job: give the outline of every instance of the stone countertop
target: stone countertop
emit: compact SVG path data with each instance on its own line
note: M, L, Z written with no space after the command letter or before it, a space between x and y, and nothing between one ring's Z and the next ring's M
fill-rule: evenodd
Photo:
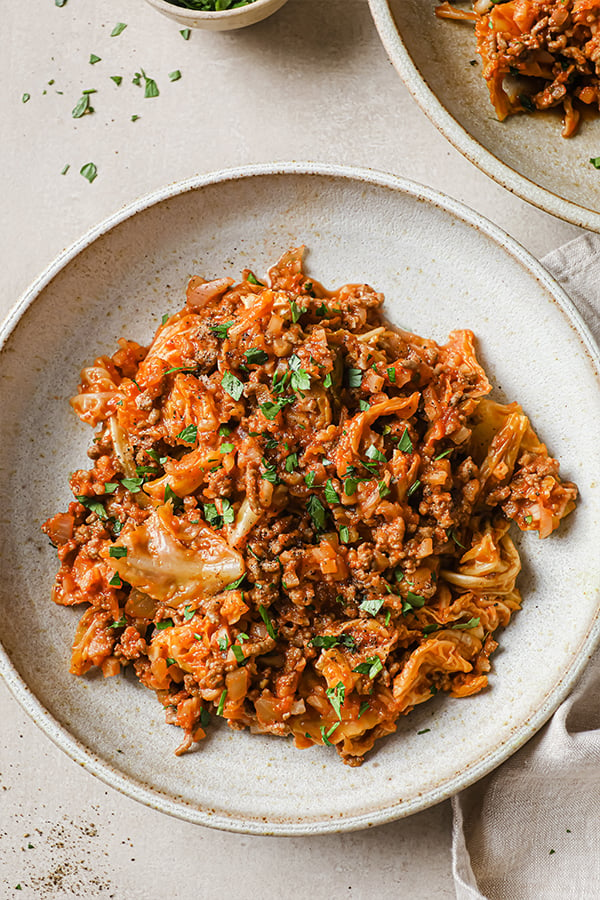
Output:
M366 166L403 175L452 195L490 218L539 256L577 235L578 230L534 209L489 180L447 143L417 108L386 57L371 20L367 0L292 0L270 20L245 30L224 34L196 32L185 42L177 26L138 0L114 0L110 5L91 0L70 0L61 8L49 0L4 4L0 44L2 142L0 148L3 212L1 222L0 317L4 317L21 293L61 250L116 209L157 187L199 173L256 162L307 160ZM2 897L29 898L104 897L125 900L201 897L205 900L302 897L331 899L410 896L415 900L454 898L450 858L450 808L447 802L405 820L365 832L309 838L263 838L217 832L164 816L119 794L74 764L33 725L0 681L0 880ZM141 68L159 84L160 96L146 99L131 78ZM83 90L90 89L94 113L75 120L70 114ZM78 172L86 162L94 162L99 174L91 185ZM116 22L128 23L121 35L109 36ZM180 70L181 79L170 82L169 73ZM123 76L120 87L109 76Z

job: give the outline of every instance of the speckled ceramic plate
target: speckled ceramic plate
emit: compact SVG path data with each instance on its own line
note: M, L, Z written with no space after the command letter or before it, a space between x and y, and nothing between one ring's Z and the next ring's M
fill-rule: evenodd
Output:
M0 668L19 701L53 740L82 765L114 787L158 809L197 823L252 833L301 834L361 828L404 816L444 799L500 764L540 727L574 683L598 639L600 472L599 362L596 348L569 300L539 264L505 234L465 207L432 191L386 175L327 167L289 165L248 169L198 178L163 189L116 214L64 253L24 296L3 328L0 358L0 512L3 532L0 548L0 625L4 647ZM472 327L479 337L480 354L501 398L519 398L552 451L562 458L564 475L579 482L582 504L556 536L542 543L533 534L522 538L524 608L502 636L488 691L461 701L439 696L400 720L397 734L380 742L361 769L346 768L328 747L299 751L287 740L236 732L219 723L198 750L177 759L173 754L181 733L165 723L155 696L127 674L107 681L95 673L79 679L68 674L70 646L80 611L54 606L48 597L56 567L55 553L38 529L48 515L68 504L68 472L85 464L91 432L76 419L68 404L82 363L112 351L121 334L147 342L164 313L178 309L189 274L236 276L247 265L260 275L284 250L303 241L308 247L307 270L327 285L366 280L387 294L387 315L395 322L441 341L453 327Z
M576 225L600 232L600 174L588 161L600 154L600 118L583 122L577 135L569 140L562 139L560 118L556 112L516 115L500 123L490 102L486 84L481 74L481 64L475 49L473 24L438 19L433 12L440 0L369 0L372 14L384 45L393 63L417 102L432 121L460 152L495 180L519 196L542 209Z

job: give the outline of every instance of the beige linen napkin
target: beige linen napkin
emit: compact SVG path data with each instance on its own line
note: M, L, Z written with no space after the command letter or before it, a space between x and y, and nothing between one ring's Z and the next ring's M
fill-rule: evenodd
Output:
M457 900L593 900L600 897L600 653L598 649L573 692L538 735L496 771L453 798L453 867ZM564 287L600 344L600 235L585 234L543 258L542 263Z

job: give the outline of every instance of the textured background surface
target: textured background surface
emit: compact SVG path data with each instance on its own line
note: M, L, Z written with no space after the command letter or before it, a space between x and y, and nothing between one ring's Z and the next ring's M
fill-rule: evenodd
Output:
M302 158L371 166L411 177L460 198L501 225L538 256L576 235L577 230L536 211L490 182L441 138L412 102L381 49L365 0L291 0L275 17L248 30L221 36L195 32L186 43L174 25L138 0L113 0L109 7L94 0L70 0L60 9L49 0L31 0L26 4L5 4L0 32L1 116L0 168L2 183L0 314L4 315L19 295L60 250L119 206L162 184L200 172L252 162ZM277 898L294 895L328 898L411 895L415 900L454 897L449 857L449 804L444 804L407 820L367 832L314 839L253 838L219 833L164 817L110 790L73 764L38 731L0 683L0 881L3 897L112 897L116 900L144 900L157 897ZM94 88L94 114L75 121L70 115L82 89ZM130 81L140 67L159 84L160 96L149 100ZM94 161L100 174L91 185L78 174L82 164ZM117 20L129 25L119 37L109 37ZM182 79L170 84L167 73L180 68ZM123 75L120 88L108 76ZM102 58L90 67L90 52Z

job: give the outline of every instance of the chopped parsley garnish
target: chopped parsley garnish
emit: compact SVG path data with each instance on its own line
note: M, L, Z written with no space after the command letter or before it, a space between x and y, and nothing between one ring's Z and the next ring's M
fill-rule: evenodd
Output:
M531 524L533 520L533 519L532 515L529 515L525 516L524 520L526 524Z
M26 103L30 100L31 96L29 93L24 93L22 96L22 103Z
M409 488L407 492L407 496L409 497L413 495L421 485L421 482L418 478Z
M70 168L70 164L66 164L61 171L61 175L65 175L69 170Z
M366 661L360 664L351 671L361 674L367 675L371 680L375 678L378 673L382 671L383 665L379 656L375 656L371 657L368 657Z
M139 477L137 478L123 478L121 483L126 489L132 493L136 493L140 492L144 481L143 477Z
M386 458L384 454L380 451L373 444L368 447L365 454L368 459L380 462L386 462Z
M186 42L190 38L191 34L191 29L187 28L180 30L180 34L183 38Z
M166 618L158 622L157 622L155 626L157 630L165 630L174 626L173 620L170 618Z
M113 546L109 548L109 556L113 558L119 558L126 557L128 552L127 547L117 546Z
M451 529L449 532L449 535L454 542L457 546L465 550L465 546L456 535L455 529Z
M211 720L210 714L208 710L203 707L200 712L200 723L203 728L206 728L210 724Z
M436 631L440 630L441 626L440 625L436 623L431 623L433 624L426 625L423 629L423 634L427 635Z
M342 543L349 543L350 539L350 535L348 526L342 525L339 530L339 538Z
M169 76L170 81L173 82L180 80L182 76L181 75L181 71L179 70L175 70L171 72L170 72L168 78Z
M184 609L183 617L184 621L189 622L194 616L197 611L188 605Z
M261 478L273 484L279 484L280 481L277 475L276 469L274 464L270 463L265 459L263 457L262 463L265 467L265 471L261 473Z
M108 515L102 503L94 497L88 497L84 495L76 495L76 499L92 512L94 512L99 518L104 519L108 518Z
M115 25L110 34L111 37L117 36L121 34L127 27L126 23L120 22Z
M100 57L92 53L90 56L89 60L89 64L93 65L102 60L101 59Z
M463 623L455 624L451 626L454 630L455 629L465 630L477 627L480 623L480 617L474 617Z
M222 651L227 651L229 644L228 635L222 635L217 641L219 649Z
M361 717L370 707L369 701L363 701L360 706L358 716L357 718L360 719Z
M383 499L391 493L391 490L388 484L383 480L378 482L378 489L380 498Z
M307 504L307 510L312 520L314 525L317 530L324 530L326 519L326 511L321 501L316 495L312 494L309 498Z
M81 118L84 114L94 112L90 104L90 97L89 93L83 93L71 113L73 118Z
M312 487L314 483L315 479L316 476L314 472L308 472L304 477L305 482L308 487Z
M258 348L251 348L243 352L249 364L254 364L259 365L267 362L269 358L267 353L263 350Z
M115 620L109 627L111 629L123 628L127 626L127 620L124 614L119 620Z
M226 454L234 450L235 449L235 445L234 444L229 442L224 442L226 443L221 444L219 450L220 454Z
M306 310L299 308L295 301L291 299L290 306L292 318L292 321L294 324L298 322L301 316Z
M361 604L360 602L359 608L373 616L377 615L384 603L384 598L374 598L376 599L364 600Z
M219 436L228 436L234 429L233 427L225 424L223 424L219 427L218 432Z
M328 479L326 483L324 492L326 501L331 504L340 504L340 498L332 483L331 479Z
M222 512L220 513L214 503L203 505L205 521L213 528L220 529L225 524L232 524L235 518L235 513L229 499L221 499Z
M277 401L268 401L260 405L261 411L267 419L271 421L275 419L278 414L284 406L293 401L293 398L284 398Z
M118 86L120 86L122 82L122 76L110 76L110 79Z
M217 715L221 716L223 714L225 702L227 695L227 689L225 688L222 693L220 697L217 709Z
M159 90L155 80L151 78L146 75L143 69L140 70L141 75L144 79L145 86L144 93L144 98L153 98L159 96ZM137 83L139 84L139 79Z
M392 383L396 383L396 371L394 367L389 367L388 369L387 367L387 372L389 380Z
M406 602L413 608L421 608L425 605L425 600L422 596L415 593L409 590L407 594Z
M348 368L346 371L347 380L347 384L349 388L353 389L357 388L361 386L363 374L361 369L356 368Z
M416 735L421 735L429 732L432 730L429 728L424 728L426 729L422 729L416 733L418 734Z
M168 666L175 665L177 665L177 660L171 657L167 657L166 660Z
M245 665L247 661L245 655L241 646L233 644L231 648L236 660L238 663L238 665Z
M326 694L339 720L341 721L341 707L344 703L345 697L345 687L342 681L338 681L335 687L326 688Z
M225 371L221 380L221 384L225 392L236 401L240 399L243 393L243 382L230 371Z
M401 452L406 453L413 453L414 449L407 426L406 426L398 444L398 448Z
M322 738L325 744L330 745L328 746L333 746L329 739L338 727L340 723L336 723L334 726L327 731L326 730L324 725L320 726L320 730Z
M366 412L370 409L370 405L368 401L361 399L359 401L359 407L362 412Z
M173 508L174 512L180 511L183 507L183 501L173 490L168 483L165 488L164 497L164 503L170 502L173 504Z
M277 635L270 617L265 607L262 604L258 606L259 613L266 627L268 635L274 640L277 640Z
M452 453L455 448L449 448L438 455L434 458L436 461L444 458L448 456Z
M285 471L291 474L297 467L298 465L298 453L294 452L287 455L285 462Z
M89 183L93 182L97 176L97 167L92 161L83 165L80 170L80 174L87 179Z
M323 381L323 385L326 389L332 387L332 377L331 373L327 373L324 378Z
M197 426L192 424L183 429L176 437L178 439L188 443L192 443L196 441L197 437Z
M249 272L246 280L250 283L257 286L266 286L261 282L260 282L252 272Z
M210 326L210 332L223 341L225 339L228 337L228 332L231 327L234 323L233 320L229 322L220 324L214 326Z
M225 588L226 591L234 590L240 587L245 578L245 573L238 578L232 582L229 583Z
M356 649L356 642L352 635L344 633L337 635L317 635L309 642L315 647L325 649L330 649L337 646L341 646L348 650L353 651Z
M590 158L590 162L596 169L600 169L600 157Z

